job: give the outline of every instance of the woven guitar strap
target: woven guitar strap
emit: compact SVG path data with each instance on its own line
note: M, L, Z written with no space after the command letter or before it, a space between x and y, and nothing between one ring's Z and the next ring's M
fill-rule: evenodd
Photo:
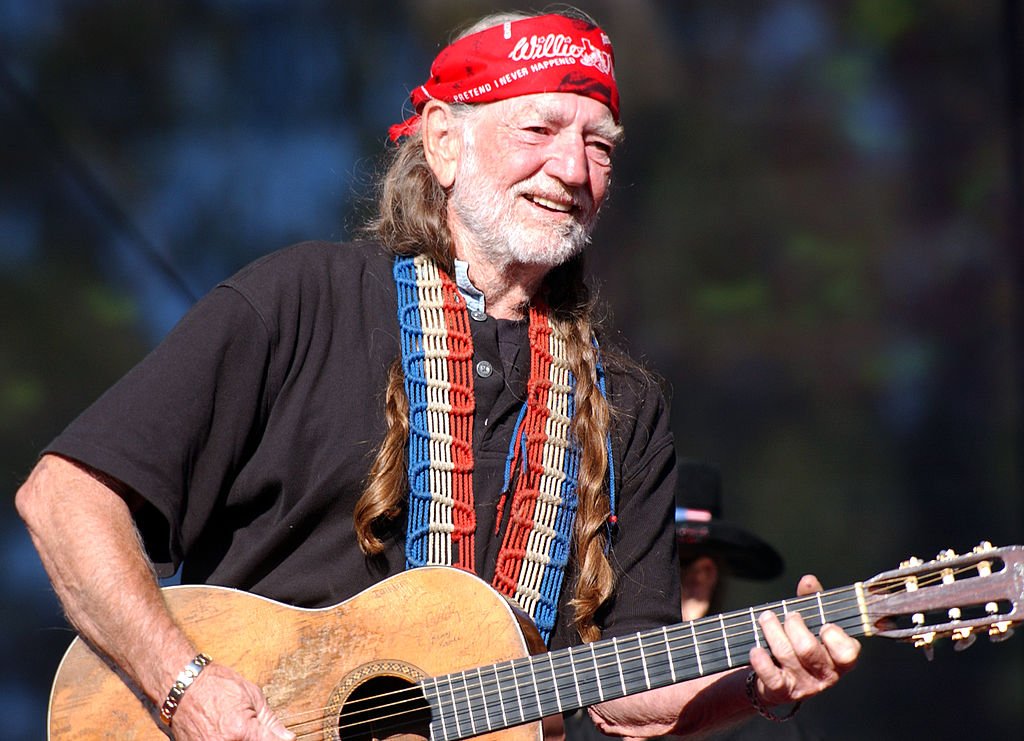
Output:
M427 565L449 565L475 573L474 544L476 525L473 493L473 418L475 407L472 370L473 349L467 306L455 283L426 256L396 258L393 271L397 287L404 384L409 403L407 569ZM510 442L501 501L498 506L499 522L507 497L511 495L510 518L498 556L493 586L511 599L533 619L546 643L554 629L558 598L564 578L576 510L580 450L569 429L574 411L575 379L566 360L566 341L549 321L546 306L536 301L529 309L530 374L526 398ZM614 522L614 477L610 471L612 516ZM599 368L598 383L604 393L603 369Z

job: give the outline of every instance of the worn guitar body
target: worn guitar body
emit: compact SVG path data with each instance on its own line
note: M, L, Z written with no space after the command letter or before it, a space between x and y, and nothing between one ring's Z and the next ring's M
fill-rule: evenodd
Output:
M168 606L197 646L220 662L228 664L262 688L272 708L300 738L346 739L411 734L429 737L425 715L417 712L401 728L375 729L364 727L339 729L361 698L385 696L427 677L528 655L542 646L535 630L484 582L461 571L445 568L424 568L395 575L339 605L322 609L298 609L237 590L203 586L169 587L164 592ZM138 696L83 640L77 638L65 654L52 690L49 713L49 739L162 739L166 737L156 709ZM528 741L542 738L539 721L491 734L487 737Z

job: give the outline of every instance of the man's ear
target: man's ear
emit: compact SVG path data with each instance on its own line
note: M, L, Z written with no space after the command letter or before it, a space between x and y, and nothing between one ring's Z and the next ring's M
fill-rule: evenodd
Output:
M421 113L421 128L425 157L440 185L446 189L451 187L454 181L461 149L460 131L451 108L443 101L429 100L425 105Z

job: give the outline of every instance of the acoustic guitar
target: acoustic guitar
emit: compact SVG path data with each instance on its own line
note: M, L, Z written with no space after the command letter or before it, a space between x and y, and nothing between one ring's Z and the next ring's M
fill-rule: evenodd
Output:
M985 542L964 556L947 551L928 563L913 558L896 569L846 587L546 653L528 619L478 577L449 567L426 567L395 575L337 606L319 609L296 608L238 590L206 586L166 587L166 603L197 646L261 686L272 708L299 739L363 740L408 734L439 741L500 733L505 739L541 739L541 718L746 664L751 647L766 644L755 617L765 609L783 615L798 611L812 630L833 622L855 636L878 636L908 641L929 651L938 638L951 637L955 646L965 646L981 632L1001 641L1024 616L1024 546L994 547ZM48 725L50 739L164 739L157 709L82 639L76 637L62 660L51 691Z

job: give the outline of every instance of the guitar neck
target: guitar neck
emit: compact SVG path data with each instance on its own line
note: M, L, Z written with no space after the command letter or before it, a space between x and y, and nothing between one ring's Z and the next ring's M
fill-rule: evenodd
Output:
M865 635L867 628L859 584L792 600L785 600L623 637L618 637L423 680L421 687L433 711L432 738L436 741L451 741L534 721L543 717L746 665L750 649L767 645L756 616L769 609L782 619L789 613L799 612L810 629L816 633L826 623L836 623L852 636Z

